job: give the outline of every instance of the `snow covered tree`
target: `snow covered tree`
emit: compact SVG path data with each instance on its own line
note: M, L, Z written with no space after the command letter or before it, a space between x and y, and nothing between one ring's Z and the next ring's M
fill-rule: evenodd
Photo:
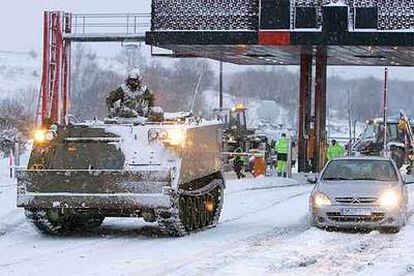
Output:
M33 126L33 119L31 115L25 107L19 101L15 100L6 99L0 101L0 155L4 157L8 155L10 151L13 147L15 143L19 143L22 149L26 146L27 142L30 137L30 133Z

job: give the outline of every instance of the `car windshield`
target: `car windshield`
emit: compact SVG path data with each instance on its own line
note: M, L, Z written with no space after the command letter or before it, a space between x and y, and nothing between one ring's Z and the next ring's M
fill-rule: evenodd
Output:
M390 161L384 160L332 160L329 164L323 174L322 180L327 181L354 180L361 180L384 181L388 181L393 182L398 181L398 177L395 168Z

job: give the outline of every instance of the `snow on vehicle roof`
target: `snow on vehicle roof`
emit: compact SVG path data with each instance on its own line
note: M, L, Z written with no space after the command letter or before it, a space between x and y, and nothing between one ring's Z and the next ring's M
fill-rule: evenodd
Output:
M335 158L331 160L336 161L353 160L362 160L379 161L391 161L391 158L387 157L377 156L347 156L345 157Z
M202 119L196 120L191 118L184 122L174 121L151 122L147 122L139 120L135 121L128 119L119 120L119 121L115 120L95 121L88 121L80 123L74 123L70 126L80 126L96 128L105 128L109 126L125 126L129 127L134 126L134 127L143 126L158 126L167 127L172 126L170 127L176 126L187 127L189 128L198 126L219 125L223 123L218 120L210 120Z

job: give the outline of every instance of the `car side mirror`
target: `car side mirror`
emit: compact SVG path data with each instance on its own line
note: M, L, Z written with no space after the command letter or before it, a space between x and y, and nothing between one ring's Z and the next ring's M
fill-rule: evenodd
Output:
M315 176L311 177L309 177L307 178L307 182L311 184L316 184L317 182L317 177Z

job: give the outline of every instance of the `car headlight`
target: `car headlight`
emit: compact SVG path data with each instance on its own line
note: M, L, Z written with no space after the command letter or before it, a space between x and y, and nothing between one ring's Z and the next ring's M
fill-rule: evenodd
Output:
M399 205L400 201L400 194L393 190L387 190L389 191L385 191L380 197L379 202L382 207L391 208L397 207Z
M327 206L331 205L331 201L329 197L322 193L316 193L313 198L314 205L317 207Z

